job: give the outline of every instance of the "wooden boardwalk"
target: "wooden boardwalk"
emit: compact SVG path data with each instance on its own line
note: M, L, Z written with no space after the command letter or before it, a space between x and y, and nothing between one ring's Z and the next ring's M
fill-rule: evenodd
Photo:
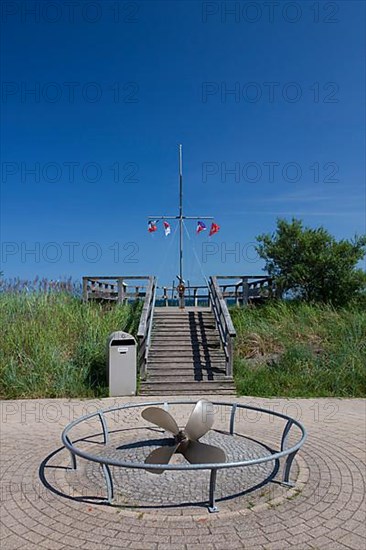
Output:
M176 287L158 287L156 277L152 276L83 276L83 299L110 302L125 303L143 299L143 306L137 335L138 341L138 369L141 379L140 394L145 395L173 395L236 394L233 378L233 347L236 334L229 312L228 304L242 306L252 303L261 303L274 294L274 290L271 278L266 276L210 276L207 286L187 286L185 296L186 307L182 310L175 306L179 300Z
M221 345L219 333L216 327L215 318L210 308L190 307L183 310L173 307L161 307L155 309L154 313L150 346L146 369L146 380L141 383L140 395L202 395L206 393L235 394L235 388L232 376L226 376L226 357Z

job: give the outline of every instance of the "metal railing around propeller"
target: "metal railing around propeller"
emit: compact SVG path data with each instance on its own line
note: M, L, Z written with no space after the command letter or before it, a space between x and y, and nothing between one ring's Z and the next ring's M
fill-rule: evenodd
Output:
M106 503L112 504L114 493L113 480L110 466L134 469L157 470L181 470L185 471L198 470L211 470L209 486L209 499L208 510L213 513L218 511L215 501L215 494L217 471L223 469L251 466L281 459L286 457L281 482L284 486L293 487L294 483L290 479L291 467L296 454L303 445L307 437L306 429L299 421L287 415L268 409L237 403L212 401L213 406L231 408L229 419L228 433L232 436L236 435L235 428L235 419L238 408L259 412L286 420L282 433L279 450L258 458L233 462L192 464L188 463L156 464L137 462L130 462L92 454L78 448L75 443L91 436L85 436L73 442L70 437L70 431L76 426L92 418L99 418L101 425L104 445L109 444L110 438L106 416L111 413L116 411L162 405L166 409L171 405L191 405L197 402L189 400L179 400L177 401L163 401L129 404L102 409L81 417L68 424L63 431L61 437L62 443L70 452L72 469L77 469L77 456L101 465L106 484L107 494ZM295 445L287 447L288 440L293 425L301 431L301 436Z

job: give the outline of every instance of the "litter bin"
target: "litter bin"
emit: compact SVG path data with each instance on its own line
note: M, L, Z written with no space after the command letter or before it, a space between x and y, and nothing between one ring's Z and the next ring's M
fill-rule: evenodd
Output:
M116 331L110 335L108 343L108 372L107 372L109 387L109 393L111 397L136 395L136 341L132 335L121 331Z

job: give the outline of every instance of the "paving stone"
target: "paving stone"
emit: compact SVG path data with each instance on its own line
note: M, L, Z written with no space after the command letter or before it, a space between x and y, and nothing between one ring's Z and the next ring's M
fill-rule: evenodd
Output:
M348 534L344 536L339 539L339 542L352 549L357 548L361 549L366 547L366 540L365 536L361 536L355 533L348 533Z
M21 422L20 412L2 419L0 434L2 446L1 483L2 513L0 519L2 541L1 550L74 550L78 548L108 550L133 548L137 550L232 550L236 549L283 550L287 548L329 550L359 550L366 547L363 504L366 476L362 464L364 450L361 443L365 422L365 401L357 399L291 400L301 411L301 420L309 431L309 438L295 462L293 473L298 493L291 492L277 483L246 493L242 483L266 473L265 469L245 469L245 474L232 470L229 475L219 471L218 514L207 513L208 479L198 475L182 484L175 475L149 476L147 483L132 470L114 468L112 473L119 500L118 507L104 505L105 483L99 466L79 459L77 471L69 470L70 458L67 451L60 449L60 433L70 419L70 406L74 407L75 418L94 404L102 407L132 401L121 398L89 401L43 400L0 402L0 408L14 406L20 411L24 402L27 408L27 423ZM237 431L276 448L281 438L281 427L263 418L253 423L249 417L239 415L236 424ZM136 425L143 428L139 411L130 409L126 416L120 415L109 425L120 431L119 443L128 442L132 432L123 431ZM239 398L223 396L221 400L253 404L285 412L290 401L281 399ZM337 422L333 425L314 420L314 411L330 403L337 407ZM62 413L57 422L46 422L42 416L37 420L34 412L50 404L58 406ZM81 428L78 437L100 432L100 424L96 422ZM179 422L184 425L189 409L181 412L172 406ZM46 460L47 466L43 472L48 486L41 484L39 477L40 466ZM225 432L229 421L227 416L217 420L218 427ZM185 500L184 508L177 505L177 497ZM86 441L78 443L85 449L92 444ZM232 440L227 439L227 451L230 452ZM194 494L203 502L192 502ZM228 499L225 490L234 492ZM143 398L135 398L136 402L143 402Z

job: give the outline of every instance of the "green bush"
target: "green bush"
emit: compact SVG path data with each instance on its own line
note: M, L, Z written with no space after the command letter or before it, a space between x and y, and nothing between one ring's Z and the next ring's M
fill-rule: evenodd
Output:
M304 228L301 221L294 219L290 223L283 219L278 219L276 233L257 236L258 245L257 250L261 258L265 260L265 268L274 279L278 296L290 293L291 297L298 297L307 301L330 303L337 306L345 305L358 296L366 289L366 273L356 266L366 255L366 236L356 237L351 241L343 239L338 241L325 229L321 227L314 229L308 227Z
M278 302L258 308L233 308L232 314L237 333L235 352L235 377L239 393L243 395L302 397L362 397L366 395L366 313L361 305L338 310L326 305L312 305L304 303Z
M141 304L127 305L106 305L90 302L85 304L78 298L65 293L36 293L32 294L2 293L0 297L0 318L3 329L0 350L0 396L4 398L73 397L90 397L107 395L106 380L106 344L108 336L113 330L123 330L136 333Z

